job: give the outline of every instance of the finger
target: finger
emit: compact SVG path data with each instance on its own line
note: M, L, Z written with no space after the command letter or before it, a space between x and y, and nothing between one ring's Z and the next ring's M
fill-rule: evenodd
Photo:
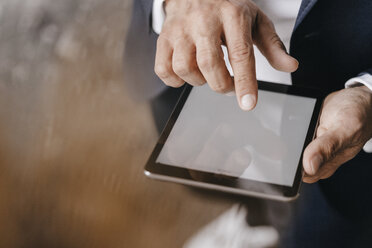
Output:
M283 43L277 34L275 28L273 24L269 19L263 12L259 10L257 15L257 19L256 28L253 34L253 39L256 45L261 52L275 69L286 72L293 72L297 70L299 64L297 60L289 55L288 54L285 47Z
M221 41L214 40L210 38L202 37L196 41L196 50L197 64L202 74L211 88L215 91L221 93L225 93L230 92L233 88L233 82L231 77L227 69L223 58L223 54L221 46Z
M206 81L206 80L200 71L197 64L196 59L196 48L194 44L187 40L180 40L175 46L173 54L173 61L172 59L173 70L179 77L188 83L195 86L203 85Z
M343 164L354 157L360 150L357 146L349 145L351 144L348 140L345 135L340 135L339 137L345 136L344 137L340 139L340 148L335 151L334 151L332 155L324 156L328 159L323 162L320 167L313 176L306 175L308 178L317 180L324 179L331 177L342 164ZM339 133L342 131L336 131Z
M319 169L314 177L316 177L320 180L321 179L325 179L333 175L338 168L340 164L339 164L336 162L337 158L329 162L324 163ZM336 154L335 156L337 156Z
M339 152L335 154L331 160L327 162L322 166L320 168L317 174L318 176L319 174L320 179L325 179L333 175L340 166L352 158L361 150L354 146L349 146L351 147L344 148L339 150Z
M330 177L335 173L339 166L335 166L328 165L324 166L324 170L323 167L321 169L318 174L319 174L319 178L322 179L326 179Z
M162 81L167 85L173 87L178 87L182 86L185 82L181 78L176 75L172 68L172 58L173 50L171 45L169 41L165 39L160 36L158 39L157 44L157 48L155 60L155 69L154 67L155 72Z
M338 129L334 131L329 131L325 133L321 136L319 136L309 144L305 150L303 158L303 166L306 174L312 176L316 175L320 167L331 161L335 157L337 153L341 152L343 149L344 138L342 134Z
M311 184L316 182L319 181L319 177L315 176L304 176L302 180L303 182Z
M223 12L222 20L223 18L224 34L229 58L234 74L234 84L237 97L241 109L246 110L250 110L254 108L257 102L257 85L253 47L253 42L251 38L251 25L250 21L240 15L234 7L231 7Z
M324 179L328 178L334 174L338 167L338 166L331 165L328 163L323 165L322 165L319 170L314 176L306 175L303 177L303 181L306 183L314 183L322 179Z

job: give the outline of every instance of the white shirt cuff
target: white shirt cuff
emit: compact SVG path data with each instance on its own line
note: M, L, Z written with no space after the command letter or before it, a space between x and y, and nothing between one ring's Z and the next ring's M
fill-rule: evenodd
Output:
M345 84L345 88L348 88L357 86L364 85L367 87L372 91L372 75L367 73L366 74L360 75L360 76L349 79Z
M153 1L152 16L152 27L155 33L160 34L165 18L166 14L165 16L164 4L165 0L155 0Z
M367 73L360 76L353 78L349 79L345 84L345 88L348 88L363 85L367 87L372 91L372 75ZM372 139L370 139L365 145L363 148L364 151L368 153L372 153Z

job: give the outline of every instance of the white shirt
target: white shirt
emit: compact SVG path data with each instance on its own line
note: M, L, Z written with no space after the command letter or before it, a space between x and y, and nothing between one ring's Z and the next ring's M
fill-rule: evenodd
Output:
M301 2L301 0L256 0L254 1L267 16L272 20L275 25L276 31L283 42L287 49L289 49L291 35L296 19ZM258 80L267 81L285 84L292 84L290 73L280 72L271 67L267 60L255 46L254 48L256 63L256 74ZM153 30L158 34L160 34L165 19L164 2L166 0L153 0L152 25ZM372 75L367 73L350 79L345 83L345 88L354 87L360 85L366 85L372 92ZM228 59L226 47L222 47L224 52L226 65L231 75L234 75ZM365 144L363 149L367 152L372 153L372 139Z

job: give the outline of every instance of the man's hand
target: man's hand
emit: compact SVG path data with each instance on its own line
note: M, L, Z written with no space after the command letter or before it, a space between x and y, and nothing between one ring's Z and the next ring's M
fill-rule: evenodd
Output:
M321 179L329 178L337 169L341 165L354 157L362 149L364 145L372 136L372 93L367 87L363 86L354 88L346 89L330 94L326 99L324 103L320 120L320 124L317 130L317 137L309 145L305 150L303 158L303 166L306 174L302 181L309 183L313 183Z
M218 92L225 93L235 90L240 106L243 110L249 110L255 107L257 100L257 87L253 47L254 43L275 69L287 72L294 72L298 66L297 60L288 55L283 44L275 31L274 25L262 11L250 0L166 0L166 17L161 34L158 39L155 66L155 72L168 86L179 87L183 85L185 81L195 86L202 85L207 82L212 89ZM226 45L234 74L234 80L230 75L225 65L221 45Z

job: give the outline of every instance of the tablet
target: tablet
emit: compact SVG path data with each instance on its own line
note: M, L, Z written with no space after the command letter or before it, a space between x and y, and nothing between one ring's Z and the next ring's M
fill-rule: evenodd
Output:
M302 169L302 155L305 148L313 139L324 95L320 92L314 89L283 85L258 81L258 102L255 109L247 112L240 109L235 97L228 96L213 92L207 85L199 87L186 86L164 130L145 167L145 175L157 179L175 182L194 186L257 197L286 201L293 200L298 196L303 174Z

